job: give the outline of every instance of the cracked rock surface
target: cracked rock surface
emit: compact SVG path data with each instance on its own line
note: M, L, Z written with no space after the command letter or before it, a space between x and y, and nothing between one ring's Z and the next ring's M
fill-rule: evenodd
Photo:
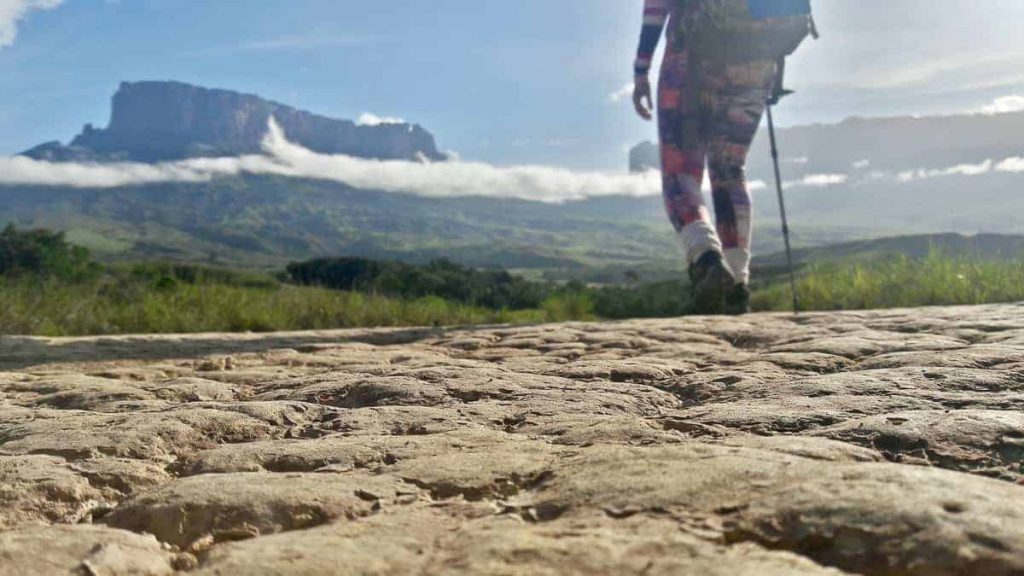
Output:
M1024 575L1024 305L870 312L682 319L438 330L360 330L304 333L51 339L8 337L0 338L0 575L71 574L532 574L992 576Z

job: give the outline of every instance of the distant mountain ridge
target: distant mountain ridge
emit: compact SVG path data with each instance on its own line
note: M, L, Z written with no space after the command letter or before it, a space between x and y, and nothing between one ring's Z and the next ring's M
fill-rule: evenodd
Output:
M418 124L402 123L362 126L351 121L328 118L251 95L227 90L211 89L178 82L150 81L121 84L112 101L110 124L103 130L89 125L67 145L51 141L23 153L35 159L57 161L125 161L152 162L258 153L271 116L281 125L290 140L316 152L386 160L447 159L438 149L433 135Z
M794 261L799 264L816 263L836 263L851 264L859 262L870 262L898 255L914 258L923 258L934 252L950 257L967 258L979 261L1018 261L1024 258L1024 235L988 234L966 235L953 233L911 235L844 242L815 247L800 248L793 251ZM760 267L782 267L786 265L786 257L783 252L757 257L756 264Z
M975 114L919 117L851 118L836 124L818 124L786 128L779 131L779 143L782 155L789 160L786 171L792 176L802 176L808 173L835 173L882 170L895 172L919 169L941 169L958 165L1021 156L1024 152L1024 113L1007 113L998 115ZM752 169L767 174L770 167L767 140L762 134L752 155Z
M918 117L850 118L838 123L797 126L780 129L778 135L785 176L790 179L818 173L866 173L870 171L902 171L922 169L941 169L962 164L1002 159L1024 155L1024 112L993 115L976 114ZM767 180L772 172L767 139L762 128L749 157L749 172L755 177ZM642 142L630 150L630 169L637 172L660 166L657 147L651 142Z

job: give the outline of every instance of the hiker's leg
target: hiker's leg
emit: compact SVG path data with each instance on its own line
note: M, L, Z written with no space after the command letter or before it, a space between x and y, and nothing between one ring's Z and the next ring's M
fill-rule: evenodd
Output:
M658 117L661 152L664 202L668 216L674 227L689 264L693 263L710 250L721 252L722 248L701 191L707 151L697 134L699 114L692 90L688 90L688 60L685 53L676 53L669 50L663 64L658 93Z
M745 160L750 146L729 142L717 142L710 145L709 160L709 167L712 184L712 196L715 209L717 231L722 243L724 256L738 283L745 284L749 283L753 216L752 211L752 200L745 176Z
M752 208L753 204L746 178L746 161L752 143L764 112L769 85L765 79L770 76L770 70L759 69L747 71L749 75L729 78L727 91L711 95L711 122L708 138L708 160L717 228L726 260L739 284L749 284L753 219ZM742 86L743 80L754 86Z

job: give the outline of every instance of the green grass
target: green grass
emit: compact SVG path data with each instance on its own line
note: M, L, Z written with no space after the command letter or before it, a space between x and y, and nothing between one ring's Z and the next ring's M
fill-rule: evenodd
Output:
M555 297L541 310L515 312L495 311L462 305L431 297L412 300L403 300L373 295L282 285L271 288L205 284L155 284L106 278L102 281L72 285L43 281L0 281L0 334L59 336L142 333L255 332L368 327L454 325L498 323L529 323L563 321L586 316L586 311L572 302L562 303Z
M810 311L893 308L941 305L972 305L1024 301L1024 260L996 262L979 261L975 259L946 257L937 251L922 259L896 257L881 262L840 265L812 265L798 273L798 290L802 309ZM776 280L771 284L756 291L753 304L756 311L782 311L792 308L788 283Z
M68 241L74 244L85 247L94 252L109 254L119 254L127 252L132 248L133 244L130 240L122 238L118 238L113 234L102 231L92 230L85 228L77 228L79 229L69 230L66 234Z
M460 304L435 297L407 299L284 284L270 275L169 264L141 264L109 267L100 277L78 281L30 278L0 279L0 334L59 336L142 333L255 332L370 327L529 323L676 315L684 310L686 286L678 282L597 288L569 287L554 292L538 309L510 312ZM804 310L843 310L1024 301L1024 262L990 262L946 257L936 252L923 259L894 258L879 262L809 266L800 272L799 291ZM789 286L783 275L764 279L755 291L754 308L760 311L784 311L790 308Z

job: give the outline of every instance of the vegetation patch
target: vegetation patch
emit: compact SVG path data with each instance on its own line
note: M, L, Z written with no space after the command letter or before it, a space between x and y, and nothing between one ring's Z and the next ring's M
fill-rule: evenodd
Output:
M684 280L644 283L637 275L618 285L587 285L579 281L563 282L529 279L500 270L479 270L440 259L421 265L352 258L324 259L292 264L277 275L168 262L102 265L93 260L87 249L73 245L61 234L42 230L23 231L9 225L0 235L0 334L60 336L134 333L167 333L305 330L362 327L537 323L578 320L674 317L689 313L688 286ZM935 249L923 258L900 256L851 262L812 263L799 270L798 289L803 310L837 310L994 303L1024 300L1024 260L983 261L974 258L947 256ZM791 305L788 278L783 269L759 270L753 305L757 311L787 311Z
M936 249L923 258L896 256L873 262L849 264L838 263L809 265L798 275L798 291L803 309L813 311L894 308L942 305L972 305L1024 301L1024 259L1000 261L983 261L976 258L947 256ZM789 287L784 281L774 281L755 292L753 303L756 310L788 310L791 306Z

